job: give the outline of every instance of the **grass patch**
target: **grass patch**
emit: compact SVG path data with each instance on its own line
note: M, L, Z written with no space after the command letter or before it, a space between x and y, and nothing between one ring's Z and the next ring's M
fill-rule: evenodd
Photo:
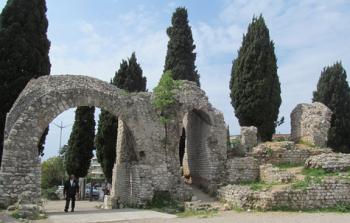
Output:
M272 208L271 211L275 211L292 212L304 212L311 213L328 212L345 213L349 213L350 211L350 204L338 204L334 207L324 208L304 209L300 210L301 209L293 209L287 206L283 206L277 207Z
M266 152L266 153L268 157L272 157L273 153L273 150L269 147L267 147Z
M154 210L171 214L174 214L179 213L184 211L184 204L173 199L169 191L155 191L155 193L151 201L147 202L146 207L147 209L151 209Z
M290 168L299 167L303 166L303 164L293 163L282 163L280 164L276 164L273 166L277 167L281 169L286 169Z
M194 217L206 218L214 216L219 212L216 210L202 210L194 211L190 210L192 211L185 211L181 213L177 214L177 216L183 218L188 217L192 217L196 216Z
M304 168L302 171L302 174L306 176L317 177L321 177L333 175L336 175L336 173L328 173L323 169L308 168Z
M254 191L269 190L274 185L278 185L278 183L267 183L260 181L256 181L258 182L246 182L240 183L240 185L247 186L249 186L250 189Z
M312 177L308 176L306 176L304 180L298 180L296 181L291 185L292 189L300 189L304 190L308 187L314 183Z
M9 215L12 217L16 219L20 219L37 220L46 219L47 217L47 215L43 213L39 213L39 212L34 214L31 216L27 216L20 212L21 211L16 210L14 211Z
M304 145L312 148L316 148L316 146L314 144L304 140L300 140L298 143L302 145Z

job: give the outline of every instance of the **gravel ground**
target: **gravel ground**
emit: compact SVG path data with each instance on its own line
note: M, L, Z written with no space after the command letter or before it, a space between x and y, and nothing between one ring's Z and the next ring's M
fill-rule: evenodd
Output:
M164 219L148 219L129 221L119 221L118 223L179 223L243 223L350 223L350 213L343 214L341 213L301 213L279 212L260 212L254 213L241 212L237 213L237 212L230 211L218 214L217 216L205 218L192 217L188 218Z

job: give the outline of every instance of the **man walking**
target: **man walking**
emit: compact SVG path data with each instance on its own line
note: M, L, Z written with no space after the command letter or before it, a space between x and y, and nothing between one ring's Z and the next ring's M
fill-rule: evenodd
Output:
M70 174L70 179L65 182L64 186L64 190L63 192L66 199L66 203L64 211L67 212L68 212L70 200L72 201L71 208L71 212L74 212L76 195L78 193L79 195L79 185L73 174L71 176Z

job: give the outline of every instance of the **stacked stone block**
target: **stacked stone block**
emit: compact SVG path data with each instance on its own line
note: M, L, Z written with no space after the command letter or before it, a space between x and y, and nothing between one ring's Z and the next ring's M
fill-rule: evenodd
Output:
M241 144L243 148L247 151L249 151L258 144L257 133L257 128L254 126L250 126L248 127L245 126L241 127Z
M310 168L317 168L326 170L328 172L332 172L345 171L350 170L350 154L335 153L332 153L328 154L322 154L314 156L309 157L306 161L305 163L305 167Z
M229 183L236 184L246 182L253 182L259 179L259 164L257 160L252 157L238 157L236 158L228 159L226 163L226 173L227 171L226 182Z
M291 137L293 141L297 142L301 142L321 147L326 147L327 143L328 135L328 131L331 125L331 121L332 111L328 107L321 103L316 102L311 104L298 104L291 114Z
M333 178L323 180L322 184L311 186L305 189L292 189L289 187L277 190L263 191L254 191L249 188L249 186L231 185L223 187L218 190L218 198L222 201L239 208L248 209L253 209L270 210L282 208L286 208L294 210L304 210L320 208L326 208L333 207L337 205L350 205L350 181Z
M295 179L295 174L292 173L288 171L275 167L271 164L260 165L260 180L267 183L288 183Z

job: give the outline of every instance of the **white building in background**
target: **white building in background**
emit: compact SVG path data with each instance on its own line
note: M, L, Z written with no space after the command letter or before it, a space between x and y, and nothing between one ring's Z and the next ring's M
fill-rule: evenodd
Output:
M88 174L91 178L98 179L104 178L104 176L100 163L98 161L96 156L94 156L91 160L91 164L89 169Z

